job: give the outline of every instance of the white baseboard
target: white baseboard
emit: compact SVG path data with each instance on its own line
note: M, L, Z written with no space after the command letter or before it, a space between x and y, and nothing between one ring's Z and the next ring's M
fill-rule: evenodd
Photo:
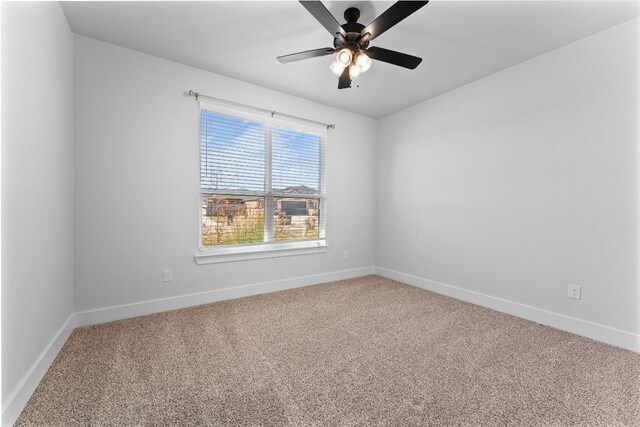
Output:
M301 287L362 276L374 273L375 267L366 267L298 277L222 289L158 299L79 312L75 313L77 326L84 326L102 323L161 312L204 304L289 289Z
M57 332L10 394L4 400L2 404L2 426L11 426L14 424L40 382L75 328L75 315L72 313L63 325Z
M404 273L381 267L375 267L376 274L420 288L482 306L572 333L636 352L640 352L640 335L607 326L538 308L454 286Z

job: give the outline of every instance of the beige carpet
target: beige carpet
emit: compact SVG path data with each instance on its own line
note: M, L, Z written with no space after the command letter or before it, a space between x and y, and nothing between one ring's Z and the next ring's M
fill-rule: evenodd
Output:
M477 425L563 426L584 425L640 425L640 355L375 276L366 277L201 306L75 330L19 419L17 425L90 426L170 425L183 426L228 425L328 425L332 426Z

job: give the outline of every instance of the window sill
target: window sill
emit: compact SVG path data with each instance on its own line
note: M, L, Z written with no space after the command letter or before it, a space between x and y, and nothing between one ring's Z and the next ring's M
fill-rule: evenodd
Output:
M208 249L204 249L195 254L195 262L199 265L240 261L270 258L291 256L322 253L327 252L328 246L325 239L317 240L297 242L268 244L222 248Z

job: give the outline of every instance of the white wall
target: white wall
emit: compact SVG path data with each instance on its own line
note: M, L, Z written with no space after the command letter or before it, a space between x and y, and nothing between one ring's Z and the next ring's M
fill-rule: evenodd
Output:
M377 266L433 282L445 284L637 334L639 328L638 173L639 169L638 46L638 18L389 116L379 122L377 249ZM582 285L582 301L567 299L567 284Z
M2 2L2 9L2 237L2 392L4 409L18 385L72 313L73 309L73 37L58 3L32 3Z
M374 256L373 219L376 124L373 120L201 70L80 36L75 36L75 307L80 311L263 282L373 266ZM194 99L183 94L190 89L219 97L337 124L336 129L329 131L327 148L328 238L329 253L209 265L196 265L193 259L198 247L199 201L199 151L198 106ZM173 282L169 285L162 283L163 269L173 269ZM343 251L349 251L349 260L343 260Z

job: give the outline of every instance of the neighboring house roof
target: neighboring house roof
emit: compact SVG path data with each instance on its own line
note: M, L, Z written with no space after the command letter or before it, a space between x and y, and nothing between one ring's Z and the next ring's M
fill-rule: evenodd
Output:
M283 189L274 190L280 193L293 194L316 194L319 192L315 189L304 185L300 185L298 186L293 186L287 187Z

